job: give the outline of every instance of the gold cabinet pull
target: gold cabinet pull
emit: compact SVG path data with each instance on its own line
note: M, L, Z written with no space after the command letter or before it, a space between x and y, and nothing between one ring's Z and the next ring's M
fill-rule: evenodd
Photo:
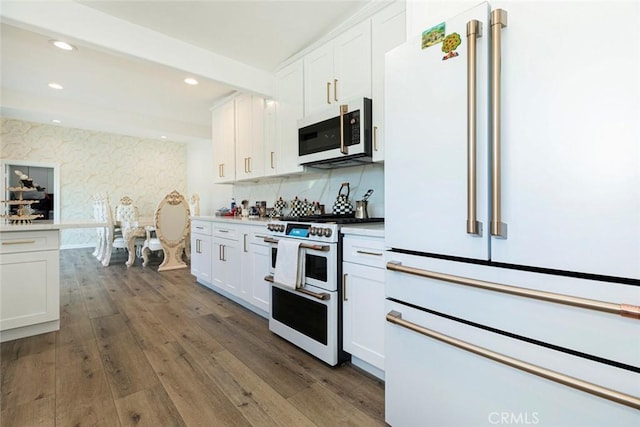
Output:
M491 12L491 86L492 90L491 101L491 133L492 142L491 152L492 158L491 165L492 169L491 174L491 190L492 195L491 206L491 235L495 237L507 238L507 225L502 223L501 214L501 29L507 26L507 12L502 9L497 9Z
M477 20L472 20L467 23L467 46L468 51L467 60L467 214L466 233L474 235L480 235L480 228L477 218L477 191L476 178L477 174L476 165L476 133L477 135L476 116L476 38L482 37L482 28L481 23Z
M391 323L428 337L506 365L529 373L564 385L635 409L640 409L640 399L634 396L610 389L582 380L508 356L429 329L409 321L402 319L402 313L392 310L386 316L386 320Z
M360 250L357 250L356 253L361 254L376 256L381 256L384 254L380 253L367 251Z
M343 290L342 288L343 294L343 301L348 301L347 294L347 273L344 273L343 276Z
M373 133L373 147L374 151L378 151L378 140L377 136L378 130L378 126L374 126Z
M4 241L3 240L2 245L9 245L28 244L33 244L37 242L34 240L21 240L19 241Z
M336 79L334 79L334 99L337 103L338 100L337 93L337 88L338 80Z
M330 88L331 84L332 83L328 82L325 84L327 85L326 90L326 94L327 104L331 104L330 95Z
M270 153L270 161L271 169L275 169L274 164L274 153L272 150Z

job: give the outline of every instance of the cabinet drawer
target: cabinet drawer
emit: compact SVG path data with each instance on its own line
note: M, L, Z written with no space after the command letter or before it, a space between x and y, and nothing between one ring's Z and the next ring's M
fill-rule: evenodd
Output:
M343 261L349 262L381 268L385 268L384 250L384 239L376 237L352 237L348 236L344 238L343 245Z
M238 229L234 227L224 226L226 225L215 224L213 228L213 236L236 241L238 240Z
M212 235L212 230L213 226L211 222L205 221L196 220L192 220L191 226L191 230L193 234L194 233L206 235Z
M50 250L59 250L59 230L40 230L38 231L28 231L6 232L0 233L0 253L4 254Z

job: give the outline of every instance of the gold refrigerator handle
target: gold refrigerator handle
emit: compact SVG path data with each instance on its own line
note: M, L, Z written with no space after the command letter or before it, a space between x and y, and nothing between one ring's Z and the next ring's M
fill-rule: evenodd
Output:
M386 270L399 272L436 280L498 292L539 300L550 302L614 314L629 318L640 319L640 306L622 303L614 303L555 293L490 282L426 270L409 266L405 266L396 261L391 261L386 264Z
M345 155L348 155L348 148L345 144L344 137L344 116L348 111L348 105L344 104L346 105L340 105L340 152Z
M492 90L491 101L491 134L492 142L491 153L492 157L491 186L492 197L491 204L491 235L495 237L507 238L507 225L501 222L501 110L501 30L507 26L507 11L500 9L496 9L491 12L491 86Z
M389 322L434 339L503 364L579 390L636 409L640 409L640 398L607 388L573 377L508 356L452 337L432 330L416 324L412 322L402 319L402 313L392 310L387 314L386 319Z
M476 143L477 127L476 100L476 63L477 57L476 42L476 38L482 37L482 24L477 20L472 20L467 23L467 46L468 51L467 60L467 220L466 229L468 234L477 235L481 235L481 228L477 218L477 194Z

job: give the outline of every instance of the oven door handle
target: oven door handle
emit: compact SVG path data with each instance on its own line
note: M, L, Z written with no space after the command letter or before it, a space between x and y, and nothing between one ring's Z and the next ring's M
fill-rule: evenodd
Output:
M331 297L329 293L318 293L302 288L298 288L294 290L297 292L302 293L323 301L330 300ZM273 275L268 275L266 276L265 276L264 280L275 284Z
M303 243L299 246L306 249L310 249L320 251L327 251L331 248L330 247L326 245L314 245L306 243ZM268 237L265 237L264 240L265 243L270 243L277 244L279 240Z

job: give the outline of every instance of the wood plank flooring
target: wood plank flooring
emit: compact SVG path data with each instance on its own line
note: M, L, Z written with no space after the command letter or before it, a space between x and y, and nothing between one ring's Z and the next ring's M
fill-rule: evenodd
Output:
M347 364L333 369L269 331L267 320L197 284L187 269L157 273L157 263L143 269L139 263L127 270L124 252L114 253L109 267L104 268L91 255L91 249L61 250L61 327L59 331L0 344L0 427L42 426L317 426L384 426L384 383Z

